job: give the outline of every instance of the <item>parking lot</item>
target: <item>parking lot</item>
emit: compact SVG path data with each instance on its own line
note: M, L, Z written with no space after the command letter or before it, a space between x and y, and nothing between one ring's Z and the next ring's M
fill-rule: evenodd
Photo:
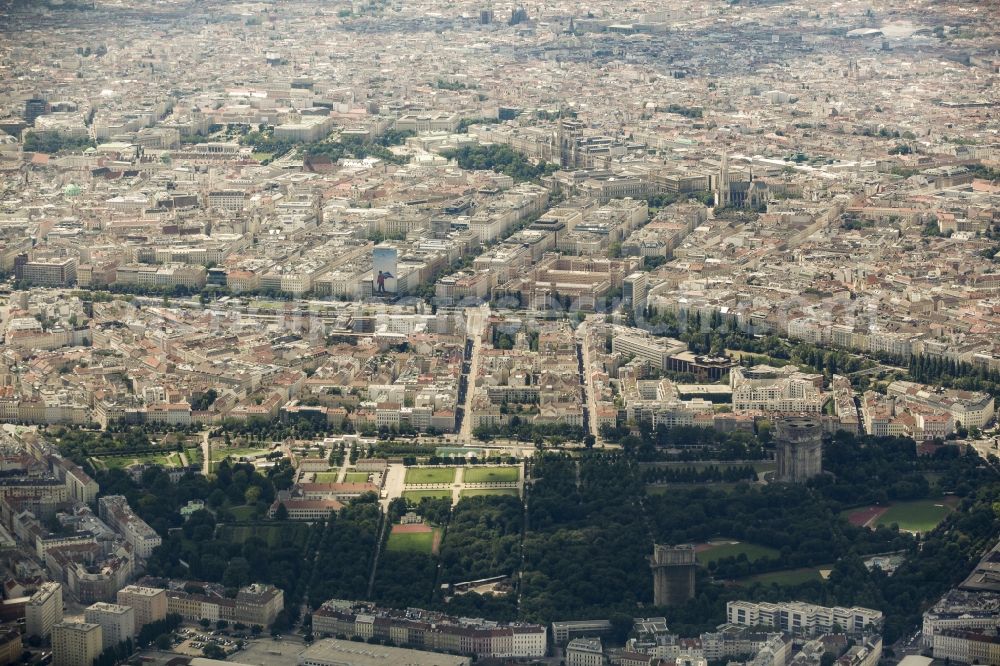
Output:
M295 663L298 654L305 648L305 644L297 637L284 637L276 642L269 637L264 637L248 643L247 647L229 660L253 666L271 666L277 661L284 663Z
M227 661L254 666L271 666L276 663L295 663L299 654L305 647L302 637L295 635L284 636L278 641L266 634L257 638L237 639L231 636L213 636L211 631L189 626L180 628L178 633L183 640L168 652L151 649L140 654L149 660L150 666L159 666L166 663L178 655L191 656L202 656L204 645L210 642L218 644L229 653ZM236 643L242 643L243 649L236 650ZM231 645L226 644L227 640Z

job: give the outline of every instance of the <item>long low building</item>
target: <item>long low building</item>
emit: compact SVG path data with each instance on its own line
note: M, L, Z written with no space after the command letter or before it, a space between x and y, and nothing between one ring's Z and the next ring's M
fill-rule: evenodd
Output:
M879 629L883 622L883 615L880 611L859 607L824 607L801 602L769 603L765 602L757 603L745 601L729 601L727 605L727 621L734 625L774 627L796 635L812 635L831 632L838 626L847 633L856 634Z
M313 630L315 634L390 641L400 644L485 658L516 658L545 656L547 649L547 632L545 626L522 623L504 623L464 618L455 618L435 612L411 609L404 612L377 608L369 604L337 601L330 601L313 613Z
M933 655L935 659L968 664L983 664L996 665L1000 664L1000 637L995 630L991 633L959 630L945 630L933 636Z
M471 658L410 649L377 645L334 639L325 639L316 642L301 653L298 658L298 666L341 666L348 663L354 666L383 666L387 664L406 664L410 666L466 666L471 664Z
M935 637L942 632L957 631L983 633L1000 631L1000 592L951 589L930 609L924 612L922 626L922 639L924 647L933 648L935 644ZM947 649L945 643L941 650Z

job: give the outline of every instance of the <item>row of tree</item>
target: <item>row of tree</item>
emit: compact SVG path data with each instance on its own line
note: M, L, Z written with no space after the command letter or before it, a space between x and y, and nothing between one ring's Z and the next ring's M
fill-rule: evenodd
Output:
M716 465L710 465L699 468L692 466L681 467L651 466L642 469L642 478L645 483L713 483L722 482L731 483L748 480L754 481L758 479L755 468L751 465L731 465L720 467Z

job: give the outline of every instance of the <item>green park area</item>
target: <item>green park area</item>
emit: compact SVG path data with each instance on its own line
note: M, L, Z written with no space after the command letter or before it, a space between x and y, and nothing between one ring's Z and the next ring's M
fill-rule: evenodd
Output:
M123 469L136 464L156 464L167 468L182 467L182 462L179 452L166 452L164 453L150 453L135 455L124 454L120 455L108 455L90 458L96 468L108 470L113 469Z
M308 525L301 523L288 523L279 525L274 524L268 525L244 525L240 526L224 525L219 526L217 538L228 542L241 544L252 536L261 538L271 547L285 546L304 547L309 535Z
M729 492L746 483L715 482L710 484L709 483L677 483L649 485L645 488L648 495L664 495L675 492L679 489L684 490L691 490L708 487L714 490L725 492Z
M402 497L413 504L419 504L421 500L425 498L430 499L450 499L452 495L451 490L445 489L439 490L407 490L402 493Z
M410 531L402 532L397 529L402 526L396 526L390 535L386 547L391 552L419 553L428 555L432 554L436 536L439 531L438 527L428 531L418 532L414 532Z
M237 521L248 521L254 518L255 512L255 507L245 505L230 507L230 511Z
M223 447L214 446L211 449L211 461L216 462L221 461L227 458L238 459L242 457L252 457L261 455L265 455L271 452L270 448Z
M485 489L463 489L460 494L460 498L483 496L517 496L519 491L515 488L489 488Z
M484 483L515 482L519 480L520 472L519 467L473 467L465 469L463 478L465 483Z
M454 482L455 476L455 468L449 467L440 468L438 467L426 467L424 468L407 468L405 478L405 484L450 484Z
M706 566L711 562L730 557L738 557L742 554L750 561L755 561L765 558L778 558L780 554L776 549L749 543L719 540L698 547L696 558L700 565Z
M370 472L359 472L353 471L351 472L347 472L345 479L345 483L367 483L370 478Z
M936 499L938 500L920 500L896 503L890 506L878 519L878 525L888 525L897 524L900 530L913 533L924 533L933 530L953 509L946 500Z
M789 569L760 574L745 579L745 582L757 582L765 585L774 584L782 586L793 586L808 582L822 580L823 576L820 572L820 568L829 568L833 565L826 567Z
M319 472L315 473L314 482L319 483L337 483L339 473L335 471L328 471L326 472Z

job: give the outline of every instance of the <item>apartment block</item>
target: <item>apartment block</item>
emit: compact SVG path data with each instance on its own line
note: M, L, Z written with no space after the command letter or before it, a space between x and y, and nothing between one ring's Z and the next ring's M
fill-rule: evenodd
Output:
M166 591L162 589L134 585L130 585L118 591L117 596L117 605L131 607L134 613L134 625L136 633L146 625L165 618L168 611L168 605Z
M27 636L37 636L43 639L49 635L56 624L62 621L63 615L62 587L59 583L49 582L42 584L38 590L29 600L25 607L25 632Z
M154 549L162 543L161 537L146 523L133 512L124 496L105 496L100 499L98 503L100 517L109 525L124 536L125 540L134 547L136 556L144 559L149 557Z
M103 649L102 630L101 625L88 623L60 622L53 627L52 636L52 646L53 666L91 666Z
M727 621L733 624L751 626L774 627L796 635L813 635L832 632L837 626L846 633L858 634L882 627L883 615L880 611L858 607L847 608L841 607L825 607L799 602L789 602L778 604L764 602L758 603L742 601L732 601L727 603Z
M518 623L506 624L466 618L455 618L438 613L410 608L406 612L377 608L369 604L346 602L328 602L314 613L313 633L334 635L341 634L352 637L388 639L426 649L446 651L486 658L540 657L545 655L547 646L547 633L544 626Z
M136 633L135 614L133 607L101 602L98 602L85 609L84 617L87 623L100 625L102 630L102 648L113 646L127 639L134 637Z

